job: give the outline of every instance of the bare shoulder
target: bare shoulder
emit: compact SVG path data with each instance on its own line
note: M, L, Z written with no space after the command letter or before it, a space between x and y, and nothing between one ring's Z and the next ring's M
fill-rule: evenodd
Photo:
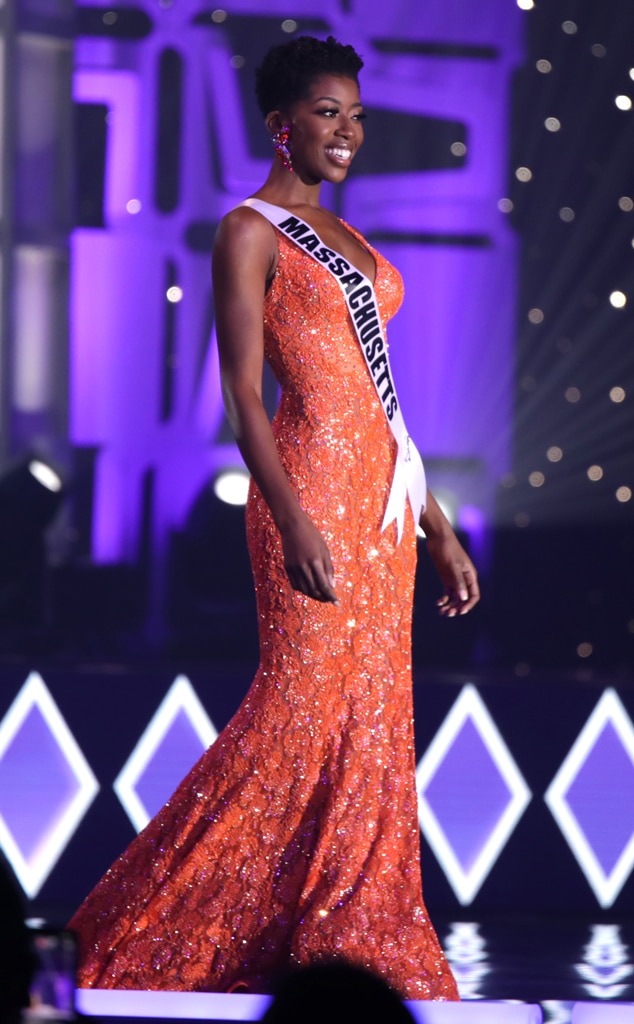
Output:
M271 224L260 214L250 207L244 206L237 206L223 217L218 226L214 243L214 252L220 250L226 254L237 250L241 251L244 257L257 254L269 259L276 253L277 247L275 233Z

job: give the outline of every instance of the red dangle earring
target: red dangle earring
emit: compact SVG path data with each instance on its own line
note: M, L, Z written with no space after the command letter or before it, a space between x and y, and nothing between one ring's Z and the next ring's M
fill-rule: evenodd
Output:
M272 141L276 155L280 160L285 168L291 172L293 171L291 154L288 146L288 142L290 133L290 126L287 125L280 128L272 137Z

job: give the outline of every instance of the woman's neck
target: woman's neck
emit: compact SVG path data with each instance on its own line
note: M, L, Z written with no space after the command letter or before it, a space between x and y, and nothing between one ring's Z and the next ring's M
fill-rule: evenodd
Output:
M256 195L272 203L286 208L306 205L318 208L320 204L321 181L315 183L303 181L296 173L287 169L276 159L272 165L268 176L264 184L257 190Z

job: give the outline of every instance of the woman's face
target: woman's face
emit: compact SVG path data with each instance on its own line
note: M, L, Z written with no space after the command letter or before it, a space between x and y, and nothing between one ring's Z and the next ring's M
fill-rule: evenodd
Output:
M289 113L290 128L289 145L294 170L302 180L314 183L324 180L334 183L344 180L352 161L363 140L364 135L362 123L364 116L357 83L353 79L332 75L324 75L312 83L308 97L294 104Z

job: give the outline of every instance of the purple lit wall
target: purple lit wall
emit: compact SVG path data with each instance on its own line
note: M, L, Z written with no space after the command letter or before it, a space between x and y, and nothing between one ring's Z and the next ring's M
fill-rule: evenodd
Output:
M331 33L354 44L364 56L363 93L369 110L367 158L337 197L326 193L323 200L367 234L395 263L405 276L406 303L390 331L394 366L410 431L431 462L431 483L454 499L466 523L490 518L497 481L508 470L517 246L497 205L506 192L508 115L511 73L520 60L521 12L509 0L373 3L297 0L294 5L233 0L220 12L192 0L142 0L116 9L137 19L128 34L97 30L84 13L76 48L75 101L108 112L102 224L75 230L72 241L71 326L71 443L96 449L92 556L100 562L137 559L142 522L150 520L153 550L162 552L169 529L181 527L195 496L217 467L239 460L235 446L226 442L213 336L213 310L209 277L209 245L217 219L261 183L268 167L266 134L257 135L255 105L247 106L256 54L285 37L281 21L294 17L300 32Z

